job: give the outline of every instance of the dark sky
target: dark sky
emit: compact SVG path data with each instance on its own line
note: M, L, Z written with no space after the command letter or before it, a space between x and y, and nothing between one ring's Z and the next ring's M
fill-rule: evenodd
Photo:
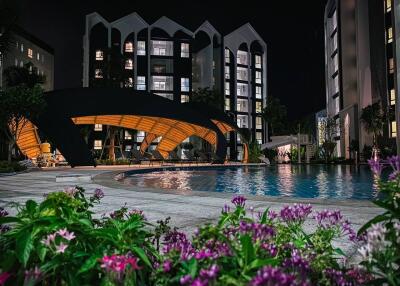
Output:
M225 1L219 0L205 1L166 1L132 0L128 1L116 0L98 1L88 0L18 0L24 2L20 20L21 26L29 32L46 42L55 49L55 89L81 86L82 70L82 38L84 31L85 15L97 11L109 20L114 20L135 11L139 13L147 22L152 23L159 17L164 15L193 30L207 18L221 33L226 33L249 21L268 45L268 94L280 99L288 108L288 114L290 118L297 118L323 108L325 100L324 77L324 60L323 19L325 0L269 0Z

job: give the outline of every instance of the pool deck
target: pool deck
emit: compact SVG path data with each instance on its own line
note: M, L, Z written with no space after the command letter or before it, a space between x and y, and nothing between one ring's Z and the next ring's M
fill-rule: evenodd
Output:
M132 191L132 186L125 185L114 179L116 175L129 170L148 168L148 166L135 167L121 166L100 166L96 168L91 167L67 168L51 168L43 170L34 170L16 175L0 177L0 206L9 210L8 203L15 202L23 202L29 199L42 200L44 195L50 192L59 191L68 186L78 185L86 189L88 193L92 193L96 188L101 188L105 194L101 204L95 207L96 214L100 215L108 213L126 204L129 209L139 209L144 211L145 215L151 223L168 216L171 217L171 224L191 234L198 224L216 221L221 212L221 208L232 199L234 194L206 192L169 191L145 188L137 188ZM337 209L341 211L343 215L351 221L356 229L378 214L383 211L368 201L313 199L304 199L281 197L270 197L245 195L247 199L246 206L252 206L255 211L262 211L269 207L274 210L278 210L284 205L294 203L311 203L314 210ZM355 249L345 241L338 241L338 245L350 253ZM306 228L312 229L315 223L311 219L306 222Z

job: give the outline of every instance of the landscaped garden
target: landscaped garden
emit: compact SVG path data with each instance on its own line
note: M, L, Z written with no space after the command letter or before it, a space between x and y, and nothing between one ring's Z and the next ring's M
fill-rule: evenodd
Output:
M382 194L375 203L382 208L382 213L364 226L356 233L349 221L336 210L314 211L311 205L297 204L284 206L278 213L266 208L263 212L256 211L246 203L246 197L235 196L230 203L222 207L221 215L216 223L200 225L191 238L186 234L169 226L169 218L153 224L146 220L146 214L139 210L132 210L125 206L118 210L100 217L94 215L93 207L101 202L104 193L98 189L88 196L83 188L77 187L68 188L61 192L51 193L40 203L30 200L22 205L15 205L16 216L8 216L7 210L1 209L0 262L0 285L207 285L400 285L399 265L400 261L400 186L400 157L392 157L384 161L369 161ZM358 249L357 257L350 257L335 245L338 239L350 240ZM380 178L384 164L392 165L393 170L387 181ZM306 222L314 221L312 229L306 228Z

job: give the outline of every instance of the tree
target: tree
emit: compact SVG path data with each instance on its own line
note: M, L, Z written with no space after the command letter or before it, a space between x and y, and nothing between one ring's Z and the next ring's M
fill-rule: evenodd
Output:
M26 85L18 85L20 86L9 87L1 91L0 96L0 129L5 135L8 141L8 162L11 162L12 151L16 144L23 128L29 120L33 118L42 112L45 106L45 102L43 96L43 91L39 84L31 88Z
M19 9L18 5L18 1L12 0L0 0L0 55L3 55L7 53L13 41L12 33L11 32L17 20L18 11Z
M4 70L4 75L6 82L6 87L14 87L24 85L29 88L33 88L36 85L45 83L46 77L37 73L37 69L32 63L28 63L21 67L11 66Z
M334 150L336 146L335 137L337 136L338 130L338 126L335 119L331 118L325 118L325 119L321 121L321 123L319 127L323 135L321 147L322 147L322 154L325 159L326 163L332 158Z
M216 109L224 111L224 98L223 96L218 90L214 89L210 89L207 87L205 88L199 88L195 91L193 92L192 97L192 102L204 104Z
M279 99L271 96L270 95L267 99L267 104L265 108L263 110L262 115L265 121L267 121L270 127L271 133L271 135L276 135L280 133L285 129L287 117L287 109L285 105L281 104Z
M382 132L382 130L387 118L382 110L381 106L379 102L377 102L362 109L361 116L361 120L367 133L372 134L373 136L373 145L375 146L377 142L377 138Z

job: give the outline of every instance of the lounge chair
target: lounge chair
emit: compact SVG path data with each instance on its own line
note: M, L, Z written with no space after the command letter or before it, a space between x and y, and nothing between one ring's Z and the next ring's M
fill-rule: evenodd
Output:
M270 165L271 164L269 159L264 156L262 156L258 157L259 160L267 165Z

